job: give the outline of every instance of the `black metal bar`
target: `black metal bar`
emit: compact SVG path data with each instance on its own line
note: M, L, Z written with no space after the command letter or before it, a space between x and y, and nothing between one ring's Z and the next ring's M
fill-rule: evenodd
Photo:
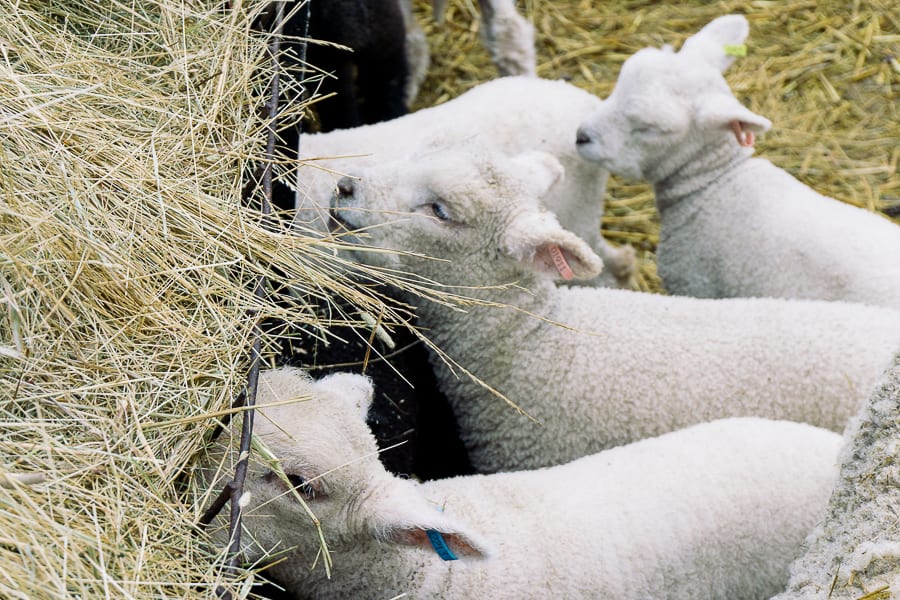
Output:
M247 382L247 389L242 420L239 461L236 466L230 501L229 555L228 566L232 572L236 571L239 563L241 543L241 511L240 500L244 492L244 483L249 462L254 414L261 359L261 345L262 331L257 317L253 329L254 342L252 347L251 364ZM274 64L268 106L268 130L266 152L263 171L263 197L261 205L261 211L265 218L272 214L272 174L275 157L275 149L280 87L280 48L284 17L284 1L275 2L276 14L268 50L269 56ZM265 275L260 275L254 293L255 297L261 300L265 300L267 283Z
M231 497L232 486L233 482L229 481L223 488L219 495L216 499L204 513L198 521L198 524L202 529L209 525L222 509Z
M220 513L226 503L230 503L229 540L227 567L230 573L237 574L240 559L241 537L241 511L240 500L244 493L244 485L250 458L254 413L261 362L262 331L257 309L251 309L247 316L254 321L252 336L251 361L246 388L232 402L233 407L244 406L239 447L240 452L233 479L227 483L221 493L200 519L200 526L206 526ZM262 174L263 197L261 203L261 210L265 222L272 212L272 174L274 161L279 102L281 66L280 61L281 40L284 21L285 1L276 1L274 5L276 14L271 31L272 36L267 48L269 56L273 63L273 72L267 109L267 141ZM260 274L254 290L254 297L263 302L267 296L267 277ZM216 590L216 595L227 600L232 598L232 593L219 586ZM243 192L248 193L251 189L249 185Z
M305 69L307 54L307 42L309 35L309 28L311 16L311 2L314 0L307 0L305 4L302 8L303 14L301 35L302 39L299 55L299 64ZM295 185L294 209L298 210L302 204L301 191L301 187L299 179L300 169L299 162L303 129L303 121L301 119L297 121L297 140L295 149L297 162L297 173ZM301 99L306 100L306 88L305 84L301 82Z

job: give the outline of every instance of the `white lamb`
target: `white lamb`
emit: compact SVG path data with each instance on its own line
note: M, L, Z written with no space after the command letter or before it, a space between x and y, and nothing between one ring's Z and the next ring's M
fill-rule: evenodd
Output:
M302 401L257 409L253 433L278 457L290 486L271 464L254 457L247 477L248 500L243 509L243 550L246 560L255 564L275 563L268 572L291 593L304 598L507 598L706 599L765 598L785 586L788 566L824 508L835 474L840 435L802 424L748 418L715 421L543 470L452 478L422 484L388 474L376 457L377 446L364 421L371 389L364 377L340 373L313 383L299 370L281 369L262 373L258 390L261 406L303 397ZM203 468L209 481L229 472L238 451L217 446ZM300 495L320 521L333 562L331 580L326 579L316 528L292 491ZM222 529L214 535L221 545L228 536Z
M536 76L537 65L533 25L516 11L514 0L479 0L482 13L482 37L501 76L518 75Z
M716 19L686 41L680 50L645 48L625 61L613 92L577 131L577 147L581 155L616 174L653 183L661 222L657 270L671 293L701 297L734 297L763 296L856 301L900 309L900 228L882 216L821 195L765 159L751 157L753 136L770 128L770 122L739 104L721 74L733 60L729 49L740 48L749 31L746 18L734 14Z
M808 541L806 553L792 565L789 590L778 596L776 600L791 600L827 598L835 600L850 600L873 594L870 598L893 598L900 594L900 442L900 355L859 416L853 419L845 437L840 476L830 500L825 521L816 527Z
M606 272L594 283L611 286L627 286L636 267L634 251L630 246L612 247L604 240L600 231L607 171L579 157L571 139L579 123L601 104L596 97L568 83L528 77L507 77L479 85L451 101L386 122L350 129L301 136L300 155L304 167L299 171L296 221L304 226L327 231L327 210L330 197L341 174L415 153L418 149L434 143L451 143L465 140L494 145L511 153L540 150L553 154L566 168L568 177L550 189L544 203L572 230L589 243L606 264Z
M508 158L464 146L372 167L357 180L343 179L333 202L333 217L351 229L364 229L358 241L395 252L359 252L360 260L413 273L464 294L507 307L475 305L462 310L414 297L420 324L430 339L460 365L520 407L534 420L516 414L488 389L433 357L438 383L453 408L475 469L484 472L544 466L716 418L747 415L806 422L841 432L900 347L900 313L883 308L846 303L767 299L704 300L599 288L557 286L553 279L594 276L602 264L583 241L565 229L536 201L563 175L559 162L540 151Z

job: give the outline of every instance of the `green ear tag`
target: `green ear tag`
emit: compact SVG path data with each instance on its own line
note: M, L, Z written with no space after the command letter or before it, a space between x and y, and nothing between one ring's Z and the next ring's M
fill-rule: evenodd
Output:
M735 45L730 45L726 44L724 47L724 51L727 56L741 57L745 57L747 53L747 49L745 45L741 44Z

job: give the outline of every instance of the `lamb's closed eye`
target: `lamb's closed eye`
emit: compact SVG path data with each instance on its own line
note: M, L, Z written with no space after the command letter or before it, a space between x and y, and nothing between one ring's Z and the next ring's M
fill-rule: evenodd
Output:
M316 497L317 493L316 486L309 482L304 476L296 474L288 474L288 479L294 488L296 490L306 497L312 499Z
M667 133L662 128L656 125L648 124L644 123L640 123L632 126L631 131L632 134L662 134Z

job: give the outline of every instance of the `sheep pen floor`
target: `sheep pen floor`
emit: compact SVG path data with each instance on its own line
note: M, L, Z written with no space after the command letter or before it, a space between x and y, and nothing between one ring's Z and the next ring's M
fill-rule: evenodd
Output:
M724 74L736 95L747 107L773 121L773 129L757 142L757 155L769 159L821 193L858 206L900 218L900 116L896 99L900 83L900 14L889 0L824 1L779 1L775 0L663 3L646 1L526 0L518 6L535 27L539 77L564 79L602 98L610 94L622 62L641 47L669 44L677 49L685 38L719 15L743 13L751 23L746 54ZM417 20L425 28L431 50L431 66L413 109L431 106L459 95L473 86L498 76L480 39L478 4L470 0L449 0L443 24L433 21L430 3L420 0L415 3ZM614 244L631 243L637 251L640 263L639 289L662 292L654 264L659 227L650 186L610 178L602 234Z

